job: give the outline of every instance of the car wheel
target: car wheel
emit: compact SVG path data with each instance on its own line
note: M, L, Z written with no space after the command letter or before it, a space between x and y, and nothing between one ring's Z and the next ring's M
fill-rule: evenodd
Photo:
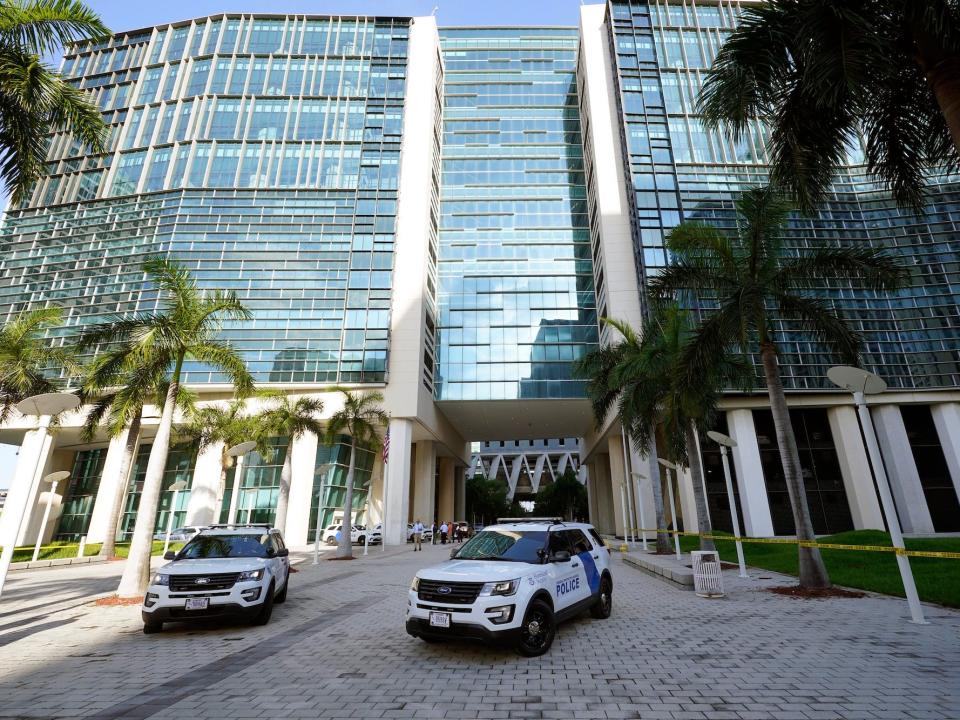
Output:
M334 537L329 537L324 541L326 545L331 546L333 546L337 544L336 538Z
M364 544L365 542L365 536L359 536L357 540L357 544Z
M251 624L259 626L266 625L269 621L271 617L274 603L274 584L271 582L265 599L262 605L262 609L254 617Z
M144 622L143 627L143 634L152 634L161 632L163 628L163 623L154 621L155 622Z
M287 598L287 593L289 585L290 580L289 576L290 574L289 570L288 570L285 582L281 591L276 595L275 599L275 603L280 604L285 602Z
M608 575L604 575L601 580L599 596L596 602L590 609L590 613L593 618L600 619L606 619L611 615L612 609L612 583Z
M542 655L550 649L555 635L556 626L554 613L548 604L542 600L534 600L529 605L522 625L518 650L523 656L532 657Z

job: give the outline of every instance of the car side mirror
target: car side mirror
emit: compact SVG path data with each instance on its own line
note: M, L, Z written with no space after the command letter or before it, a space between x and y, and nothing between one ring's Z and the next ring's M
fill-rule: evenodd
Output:
M568 562L571 560L571 555L569 551L559 550L554 553L553 558L553 562L559 562L557 563Z
M268 558L272 558L277 556L277 551L273 548L268 548L266 551L266 555Z
M289 549L287 548L283 548L277 552L277 556L280 557L288 557L289 555Z
M453 559L455 558L459 550L459 548L455 548L451 550L450 554L450 558Z
M165 560L169 560L171 561L176 559L176 552L174 551L169 551L169 550L164 554L163 559Z

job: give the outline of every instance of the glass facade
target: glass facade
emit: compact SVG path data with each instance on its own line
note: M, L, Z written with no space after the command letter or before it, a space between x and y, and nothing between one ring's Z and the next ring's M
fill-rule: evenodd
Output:
M319 444L317 448L309 524L309 540L313 543L318 526L321 530L334 523L335 514L342 514L351 449L350 438L346 436L340 436L337 443L331 446ZM352 502L353 519L354 524L366 524L367 501L372 471L378 454L367 448L358 447L355 462Z
M63 504L54 539L58 540L77 541L87 532L98 490L107 453L106 447L77 452L65 492L61 481L58 490L63 493Z
M164 533L168 525L171 507L174 513L173 528L181 527L186 521L186 513L190 497L198 448L194 445L175 445L170 448L161 485L162 490L159 499L155 524L155 533ZM126 496L120 521L120 530L117 538L128 542L132 537L142 490L150 454L151 444L141 444L138 449ZM187 489L177 493L176 507L172 507L175 493L166 489L179 480L187 483Z
M590 248L575 70L578 36L575 28L485 28L477 29L440 29L445 70L439 278L439 371L434 391L439 400L470 400L583 397L583 382L571 378L569 365L597 343L597 321Z
M274 437L267 441L272 451L265 457L254 451L246 455L241 466L241 480L237 505L236 522L274 523L279 494L281 473L289 448L289 438ZM229 470L221 507L221 522L227 522L235 475L235 466Z
M722 42L736 24L741 5L738 1L690 0L675 3L641 0L612 0L608 4L610 43L615 55L617 92L622 118L622 140L628 153L633 205L634 237L641 281L669 262L664 246L665 233L682 220L699 220L734 228L733 200L739 191L766 182L766 128L757 121L741 142L735 143L724 133L705 129L695 111L695 101L705 74ZM785 247L795 251L814 244L844 243L887 248L900 255L916 274L913 286L893 296L845 287L823 286L817 292L832 299L864 338L865 366L874 368L894 388L954 387L960 384L960 271L955 260L960 252L960 178L955 176L931 178L928 211L921 217L897 210L887 194L870 182L858 161L859 150L851 149L850 165L842 170L828 199L814 215L792 218ZM781 350L780 361L785 387L796 390L831 388L825 372L835 359L789 318L779 318L775 327Z
M24 208L10 212L0 238L0 316L57 301L66 308L68 328L51 331L61 335L114 314L153 310L157 297L142 289L141 261L161 253L185 263L204 287L234 289L254 315L252 322L226 324L222 335L236 344L259 382L381 382L385 379L400 147L409 19L220 16L73 46L64 58L63 71L73 83L92 92L111 127L108 153L91 156L65 133L52 136L47 171ZM186 364L187 383L223 381L200 364Z

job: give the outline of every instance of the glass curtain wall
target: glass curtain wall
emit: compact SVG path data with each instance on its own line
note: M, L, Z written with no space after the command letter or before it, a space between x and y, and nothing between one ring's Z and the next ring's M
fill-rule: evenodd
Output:
M197 454L196 445L171 446L168 456L162 481L155 526L155 534L162 535L166 530L171 509L174 513L173 528L181 527L186 522L186 512L189 502ZM138 450L125 499L118 538L128 542L132 536L152 444L141 444ZM172 508L174 493L166 489L179 480L187 483L187 489L178 492L176 508Z
M578 34L575 28L482 28L440 30L445 69L439 275L440 279L440 371L435 387L438 400L463 400L583 397L583 382L570 377L570 364L597 344L597 322L575 72Z
M63 503L56 534L53 539L59 540L76 541L86 534L99 487L108 448L97 448L77 452L74 461L66 490L63 490L63 481L58 485L63 495Z
M329 446L320 443L317 449L309 526L309 540L313 543L318 527L321 531L335 522L335 516L342 519L342 514L350 454L350 437L340 436L336 444ZM358 447L354 475L354 490L352 498L352 506L355 524L365 525L369 488L374 465L378 454L369 448Z
M236 522L272 523L275 521L276 509L280 486L280 477L289 447L289 438L274 437L267 442L272 451L265 457L254 451L247 454L244 458L241 469L241 479L237 509ZM225 492L221 512L222 516L228 512L230 499L229 493ZM233 487L234 468L231 468L228 477L229 488Z

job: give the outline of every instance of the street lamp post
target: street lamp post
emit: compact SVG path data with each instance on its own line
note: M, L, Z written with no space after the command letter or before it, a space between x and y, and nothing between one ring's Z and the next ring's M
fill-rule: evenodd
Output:
M233 446L226 450L226 455L235 459L234 466L234 478L233 487L230 504L228 512L228 524L235 524L237 511L242 484L242 471L243 457L255 448L257 444L255 441L246 441Z
M641 474L636 472L631 472L635 483L635 492L638 504L638 510L639 516L638 521L642 546L644 552L648 551L648 544L646 528L642 526L645 525L644 516L644 507L640 483L641 478L646 477Z
M716 431L708 431L707 436L712 440L718 443L721 451L723 469L734 534L736 538L735 543L739 566L739 576L743 578L749 577L746 571L744 555L740 538L741 534L738 514L733 489L728 459L728 448L736 447L736 441L732 438Z
M38 559L42 541L51 510L52 503L56 493L57 487L60 481L64 480L70 476L70 471L59 471L50 474L43 478L43 482L51 484L51 489L47 496L44 513L34 549L32 560L35 563Z
M624 470L624 482L628 505L628 520L633 518L635 514L635 509L633 501L632 485L630 481L630 474L629 441L623 425L621 425L621 441L623 454ZM636 533L631 525L629 532L629 541L635 541L636 537ZM637 520L637 527L639 527L639 520Z
M905 547L894 501L880 451L871 415L866 405L865 395L882 393L886 388L886 383L878 376L864 369L847 366L835 366L828 370L828 378L836 385L852 393L863 435L865 439L881 502L893 545L899 551L904 551ZM911 622L918 624L927 624L919 598L908 557L902 552L896 552L896 558L911 615Z
M624 545L629 551L628 528L629 523L628 520L628 512L625 488L625 484L623 480L620 480L619 484L621 497L622 520L624 525Z
M11 501L17 497L12 493L8 497L8 504L5 509L14 519L9 528L11 533L5 538L0 538L3 546L0 556L0 594L1 596L14 551L33 491L39 484L46 456L52 442L52 436L49 431L49 426L53 417L68 410L76 409L80 403L78 396L68 393L46 393L25 398L15 406L22 415L38 416L38 429L43 435L37 463L32 474L30 486L25 493L21 493L16 507Z
M675 471L679 468L673 463L659 457L658 463L666 469L668 490L672 521L674 526L674 541L677 560L682 560L681 555L679 533L679 526L677 518L673 487L671 475L671 470Z
M170 538L173 528L178 496L180 491L186 489L187 485L186 481L181 480L173 483L168 489L168 491L173 491L173 496L171 504L164 544L163 552L164 556L168 550L170 542Z

